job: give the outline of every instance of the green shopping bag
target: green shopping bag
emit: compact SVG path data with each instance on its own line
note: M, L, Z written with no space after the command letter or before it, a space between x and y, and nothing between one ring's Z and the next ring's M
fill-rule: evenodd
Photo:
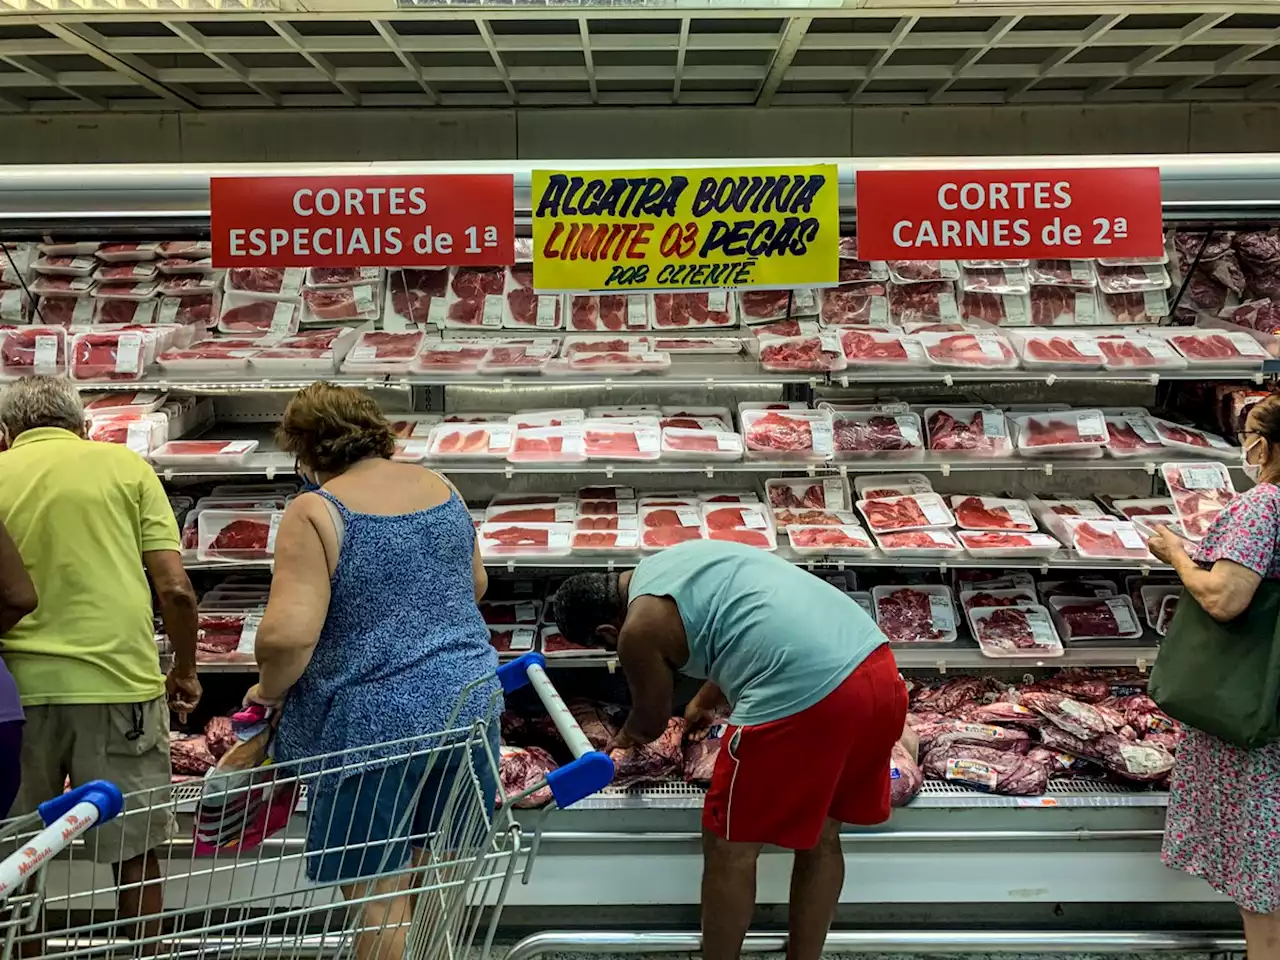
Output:
M1211 617L1187 590L1183 591L1150 677L1149 693L1157 704L1174 719L1243 748L1257 748L1280 738L1280 582L1263 581L1246 611L1231 621L1220 622Z

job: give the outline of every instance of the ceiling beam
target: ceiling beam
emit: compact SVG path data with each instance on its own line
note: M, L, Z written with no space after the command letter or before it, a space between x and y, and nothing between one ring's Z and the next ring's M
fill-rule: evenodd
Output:
M1060 50L1040 63L1035 75L1009 90L1007 100L1012 103L1021 102L1036 83L1053 73L1055 69L1068 61L1086 47L1105 34L1114 26L1125 19L1126 13L1099 16L1094 19L1089 26L1077 36L1075 43Z
M691 17L686 16L681 18L678 39L675 73L671 97L671 103L679 102L687 52L689 45Z
M595 104L599 102L599 94L592 50L592 41L587 18L583 17L578 19L579 34L586 71L591 103Z
M0 56L0 59L29 75L42 79L49 85L100 110L109 110L109 105L105 98L79 90L64 83L54 71L27 57L19 56Z
M87 55L108 67L129 81L170 103L180 110L192 110L201 108L200 98L188 90L172 88L161 83L152 75L150 66L129 55L109 53L105 48L106 38L95 30L82 24L74 25L45 21L41 21L42 28L83 54Z
M769 70L757 93L755 106L763 108L769 107L807 33L813 18L806 16L796 16L788 19L779 39Z
M480 17L474 17L474 23L481 36L510 99L511 105L518 105L519 98L510 77L508 69L501 55L495 42L494 35L487 21Z
M175 34L186 42L197 51L219 66L228 71L240 82L247 86L274 106L281 106L283 101L277 92L252 79L247 68L235 57L229 53L221 53L209 50L203 41L203 35L190 24L169 20L164 23Z
M961 79L969 68L975 64L1007 34L1012 30L1021 19L1021 15L1000 18L983 36L982 43L963 56L954 66L951 76L931 90L926 98L928 103L935 103L944 95L957 80Z
M1210 78L1236 72L1234 68L1265 52L1280 43L1280 31L1276 31L1277 37L1272 43L1242 46L1213 62L1210 72L1204 75L1191 77L1169 88L1165 94L1167 99L1175 100L1184 98L1193 90Z
M322 74L327 81L339 90L348 103L353 106L360 106L361 97L358 91L338 79L336 72L328 60L321 55L310 51L306 46L303 38L293 26L282 20L267 20L271 28L318 71Z
M423 75L421 64L406 51L401 42L401 37L390 24L380 20L373 20L372 24L382 39L409 72L427 97L429 105L439 105L439 96Z
M851 88L848 97L848 102L853 103L857 102L868 85L874 80L877 73L903 42L919 20L918 16L913 15L900 18L896 26L890 35L889 44L876 55L868 65L866 75Z
M1178 38L1174 43L1159 47L1152 47L1137 57L1128 62L1122 75L1100 81L1086 90L1084 97L1085 101L1092 100L1133 76L1144 67L1172 53L1184 44L1193 41L1229 17L1229 13L1203 14L1179 30Z

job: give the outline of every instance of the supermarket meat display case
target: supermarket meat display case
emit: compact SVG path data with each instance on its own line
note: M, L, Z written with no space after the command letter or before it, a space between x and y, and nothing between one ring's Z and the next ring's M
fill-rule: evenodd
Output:
M1193 536L1216 492L1243 482L1232 422L1277 369L1279 243L1280 155L1141 158L1161 167L1170 255L1163 264L1084 265L1088 281L1054 281L1049 265L943 265L941 298L849 256L839 290L700 295L688 303L651 295L616 303L528 294L520 314L496 299L530 284L517 269L474 278L483 292L471 325L447 322L461 295L458 270L437 278L376 269L342 276L224 277L206 267L210 175L455 172L452 165L0 168L0 234L10 244L0 305L0 375L68 366L87 394L100 438L129 443L151 458L181 508L223 486L184 532L188 564L209 615L234 621L221 647L209 627L205 704L186 734L235 705L253 675L249 626L270 566L268 538L294 467L269 434L291 392L317 378L370 390L399 429L397 457L442 469L474 508L496 600L527 611L491 621L500 651L545 645L558 684L572 696L624 703L626 685L607 652L566 649L546 620L548 587L574 569L625 569L650 548L695 534L755 542L860 596L875 614L892 587L943 587L951 623L929 622L943 642L894 643L904 676L923 687L967 674L1019 686L1072 671L1118 671L1138 685L1157 656L1164 570L1132 536L1151 515L1176 519ZM944 945L977 949L1205 949L1226 944L1211 932L1236 927L1232 906L1158 860L1166 793L1092 769L1054 776L1042 794L1009 797L934 778L884 826L845 831L847 874L837 926L872 931L858 949L930 949L929 930L979 930ZM639 949L631 932L695 927L699 894L701 789L676 775L663 783L613 788L566 811L526 813L542 832L533 878L512 891L504 918L511 936L527 930L616 927L626 935L530 949ZM1134 623L1084 641L1055 607L1029 644L975 641L952 587L983 574L1016 591L1031 577L1030 607L1053 608L1043 582L1109 579ZM760 925L783 924L790 858L766 851L759 868ZM912 165L897 161L839 161L842 217L853 233L855 169ZM1036 316L1037 296L1061 320L1094 311L1108 327L1009 325ZM516 176L518 231L528 232L529 166L487 165ZM891 536L951 528L958 519L971 535L929 547ZM545 518L534 510L503 526L503 500L548 495ZM759 500L726 525L712 519L728 491ZM955 169L1020 165L1005 158L929 161ZM64 315L77 325L36 343L32 330ZM675 532L648 541L653 511L666 509ZM1054 504L1089 501L1085 520L1064 522ZM111 319L162 325L150 330L78 328ZM1037 541L1001 540L1026 514ZM617 485L659 501L619 507ZM592 336L629 341L617 349L572 345ZM1070 158L1071 167L1131 163L1131 159ZM1137 318L1150 326L1098 345ZM1002 946L992 930L1032 931ZM294 830L264 848L302 842ZM1071 939L1101 929L1116 938ZM907 498L885 502L886 485Z

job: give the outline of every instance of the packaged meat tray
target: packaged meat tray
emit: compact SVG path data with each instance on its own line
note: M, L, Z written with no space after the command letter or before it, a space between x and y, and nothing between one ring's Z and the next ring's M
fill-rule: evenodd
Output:
M1029 506L1041 525L1065 543L1070 543L1071 535L1067 523L1073 518L1103 518L1107 516L1100 506L1092 500L1075 499L1058 497L1033 497L1029 497Z
M831 417L827 411L792 410L742 410L740 415L749 459L794 460L805 462L823 462L831 459L834 449Z
M960 285L962 292L971 292L1003 295L1008 294L1024 295L1029 293L1030 285L1025 267L1006 267L972 266L973 261L968 261L963 264Z
M157 264L158 273L162 276L180 276L184 275L199 276L206 276L215 279L220 289L225 281L222 273L214 270L210 257L201 258L170 257L159 260Z
M576 501L564 499L551 502L537 503L492 503L485 509L484 521L500 521L508 523L575 523L578 519L578 506ZM582 524L577 529L593 529L590 524Z
M1167 333L1168 341L1186 360L1189 366L1199 368L1251 366L1269 358L1266 351L1250 334L1239 331L1226 331L1191 328L1174 328Z
M1133 499L1116 499L1111 502L1112 509L1126 519L1133 520L1141 519L1156 522L1174 523L1177 519L1173 498L1135 498Z
M726 290L711 290L706 292L686 293L657 293L651 295L649 314L653 329L735 326L736 322L731 299Z
M382 278L381 267L307 267L305 282L307 288L321 288L350 287L360 285L378 285Z
M985 531L967 530L962 529L955 533L968 553L976 559L1024 559L1047 558L1057 554L1062 546L1059 541L1049 535L1037 532Z
M134 284L120 283L109 284L99 283L93 290L91 296L101 300L118 300L135 301L148 300L156 296L158 289L158 284L154 282L147 282Z
M157 300L131 301L133 300L94 299L93 304L92 325L134 325L145 326L154 324L157 306Z
M819 298L819 319L825 326L856 325L887 326L889 322L888 302L884 285L880 283L857 283L822 289Z
M998 587L987 586L992 582L1006 582L985 580L978 582L967 582L958 587L961 610L966 611L976 608L995 608L1037 603L1037 597L1032 586ZM981 570L972 573L985 575Z
M139 416L157 411L166 399L166 394L154 391L140 391L131 390L92 395L85 398L84 411L89 417L130 415Z
M496 329L501 327L506 309L505 287L506 283L506 270L501 267L458 267L453 273L449 284L444 326L448 328L465 329L487 328Z
M986 323L1007 326L1024 326L1031 323L1031 308L1029 296L1024 293L1000 293L967 291L962 293L959 302L959 312L961 320L970 324Z
M580 353L649 353L652 349L652 340L647 337L592 337L571 335L565 337L561 353L567 358Z
M37 277L28 285L31 293L43 297L52 296L57 297L78 298L89 297L97 284L93 279L85 277L46 276L42 275Z
M691 540L706 539L706 533L702 522L700 507L691 505L665 506L655 505L640 505L639 512L641 547L646 550L662 549Z
M772 551L777 547L775 526L769 510L762 503L732 504L706 503L701 506L704 531L709 539L735 542Z
M1088 289L1093 289L1098 284L1092 260L1033 260L1028 269L1029 282L1034 285L1061 286Z
M930 283L914 283L905 285L891 284L886 288L890 320L901 325L911 322L924 323L958 323L960 318L954 288L950 282L934 282Z
M657 460L661 455L662 431L655 423L636 425L621 423L616 420L588 419L583 425L586 458L596 460L617 460L642 461Z
M739 317L744 324L756 325L785 319L792 315L791 306L794 292L786 289L752 289L735 292L734 296Z
M1014 450L1004 413L998 409L981 407L937 407L925 409L924 417L930 451L965 457L1010 457Z
M855 523L834 525L790 525L785 528L793 551L799 556L865 556L875 552L875 547L868 534L861 525Z
M1077 289L1061 286L1037 285L1032 287L1029 299L1030 321L1033 326L1089 325L1099 322L1099 308L1097 298L1092 289Z
M1165 449L1150 417L1140 415L1114 416L1105 417L1108 436L1107 455L1116 458L1150 457L1162 453Z
M744 441L740 434L719 430L694 429L675 427L661 427L661 458L670 460L735 461L742 459L745 449Z
M68 256L90 257L103 245L99 242L93 241L67 241L65 242L55 242L39 243L36 248L39 253L46 256L53 256L57 257ZM15 245L10 245L11 250Z
M162 278L157 285L157 291L160 296L169 297L179 297L200 294L213 294L219 290L220 284L215 276L199 274L200 275L181 275Z
M1173 498L1177 516L1189 540L1198 541L1203 539L1214 519L1236 495L1227 467L1219 463L1162 463L1161 474Z
M854 483L857 499L880 499L888 497L912 495L920 493L934 493L932 486L927 477L918 473L860 475L855 478Z
M198 536L197 553L199 561L222 560L267 560L273 556L276 535L283 512L278 510L237 510L205 509L199 513L197 523Z
M909 586L881 585L873 587L872 594L876 622L892 643L948 643L957 640L957 619L950 589L944 586L930 585Z
M149 459L160 467L221 466L235 466L243 463L246 457L258 447L258 440L177 440L168 442L151 452Z
M1110 441L1104 415L1100 410L1072 410L1059 413L1014 416L1011 419L1015 427L1018 452L1024 455L1071 454L1098 452Z
M875 539L880 550L888 557L919 558L936 558L940 559L957 556L965 552L961 544L949 530L935 530L876 533Z
M1240 449L1217 435L1189 426L1175 424L1164 419L1152 417L1149 421L1163 446L1173 453L1195 455L1234 460L1240 456Z
M228 295L223 298L217 328L220 333L238 336L279 338L297 333L299 326L299 308L296 302L256 299Z
M841 411L832 414L835 460L846 460L879 457L891 459L919 459L924 453L923 429L919 415L914 413L890 415L881 413L857 411Z
M663 373L670 369L671 363L670 355L662 352L585 352L577 351L568 356L568 368L571 372L581 374L596 374L600 376L629 375L648 373L653 374Z
M160 297L157 301L157 318L159 323L175 323L185 325L196 325L206 329L215 326L220 312L218 296L215 292L190 296L174 297Z
M1180 596L1183 588L1178 584L1152 584L1141 586L1140 591L1140 597L1143 607L1144 617L1148 626L1156 630L1159 635L1164 636L1166 632L1161 630L1161 622L1164 617L1164 604L1171 598L1175 603Z
M838 269L840 282L883 281L888 279L888 271L886 262L861 259L857 257L856 239L851 237L840 238Z
M537 624L529 626L517 625L488 625L490 643L499 654L518 655L532 650L537 636ZM516 749L503 746L501 756L506 757L507 751Z
M98 261L91 256L51 256L47 255L39 258L33 262L32 267L37 273L48 276L77 277L89 278L98 267Z
M993 607L973 607L967 611L975 639L984 655L993 658L1050 658L1062 656L1064 651L1048 609L1036 604Z
M485 624L492 626L520 625L535 626L540 622L540 616L543 606L541 600L532 599L528 600L504 600L500 601L484 600L477 604Z
M153 242L127 242L108 244L99 247L94 253L97 258L106 263L128 263L154 260L158 255L160 244Z
M145 371L145 341L141 334L134 332L114 333L82 333L75 336L70 346L71 366L71 377L82 380L105 380L124 381L141 379Z
M478 374L482 360L489 354L490 346L480 341L444 340L425 342L421 351L413 358L409 368L411 372L428 376L458 374Z
M0 289L0 323L7 324L24 324L28 322L31 308L31 300L21 289Z
M246 267L228 269L226 276L226 291L243 293L252 295L251 299L279 299L296 300L300 295L306 271L300 268Z
M634 487L609 484L607 485L594 485L578 488L577 495L580 500L611 501L631 501L636 499L636 493Z
M540 427L556 427L571 424L581 424L586 418L584 412L581 408L565 408L554 410L539 410L521 411L511 415L508 422L517 429Z
M1081 334L1061 334L1036 331L1025 331L1014 335L1012 339L1023 366L1028 369L1051 368L1077 370L1102 368L1107 360L1094 338Z
M1122 325L1152 324L1157 322L1168 315L1168 301L1164 291L1147 291L1139 293L1100 294L1098 298L1099 304L1099 322Z
M662 419L660 425L666 427L678 427L690 429L716 429L715 420L725 430L733 430L733 415L727 407L715 406L680 405L664 405L659 408Z
M767 500L771 508L815 509L837 511L847 511L851 509L850 499L847 482L837 476L818 479L768 479L765 486Z
M890 280L896 284L906 285L924 282L941 281L953 282L960 279L960 270L956 261L946 260L888 260L886 264Z
M951 495L950 505L959 526L963 529L977 531L1018 531L1029 532L1037 530L1036 522L1026 502L1019 499L1007 499L976 495Z
M362 284L354 286L311 288L305 289L302 294L303 308L301 319L303 323L352 323L369 320L376 320L380 315L381 295L379 287L373 284Z
M657 351L695 355L709 354L720 355L736 355L742 352L742 342L739 338L713 338L681 337L683 338L660 337L653 339L653 348Z
M383 309L383 328L389 330L428 326L443 327L447 310L447 295L449 284L449 270L443 268L399 269L389 271Z
M1092 559L1114 559L1153 560L1146 546L1146 540L1132 522L1103 517L1083 519L1075 518L1063 522L1069 532L1071 545L1081 557Z
M955 526L955 518L940 495L933 493L923 493L887 498L863 499L856 503L857 510L863 515L869 528L876 533L944 528Z
M158 273L156 264L149 263L126 263L114 265L99 265L92 274L93 279L102 283L121 284L137 284L156 280Z
M644 294L572 296L570 300L568 328L577 331L609 331L646 330L649 326L649 298Z
M536 292L532 264L522 263L508 268L505 272L503 326L509 328L554 330L563 328L562 298L559 294L541 295Z
M398 332L376 331L364 331L359 337L348 352L342 366L344 373L394 373L408 370L425 344L425 335L419 331Z
M847 365L859 367L910 368L926 367L928 363L923 348L917 340L897 332L889 331L850 329L845 328L838 331Z
M466 424L442 423L431 432L429 455L432 459L448 460L455 459L493 459L506 458L511 451L514 433L513 429L506 423Z
M481 553L483 557L503 557L526 556L549 557L568 556L572 548L573 525L569 523L511 523L500 521L487 521L480 526L478 533Z
M1186 368L1187 362L1164 341L1135 335L1106 333L1098 335L1095 341L1104 358L1104 369L1111 371L1136 370L1174 370Z
M201 341L184 348L172 348L162 351L157 359L158 365L167 373L190 374L223 373L236 373L247 369L248 359L258 351L258 344L251 340L227 339Z
M588 555L606 555L635 553L640 547L640 532L636 529L628 530L574 530L571 547L573 554Z
M924 348L927 357L933 365L946 368L993 369L1015 369L1018 365L1017 356L1008 341L996 334L946 333L918 333L917 337Z
M67 333L62 327L46 326L35 326L12 330L0 330L0 377L7 379L33 375L52 376L66 373L68 357L68 344Z
M586 461L583 427L579 425L530 428L517 430L507 460L513 463L575 463Z
M845 368L846 364L839 336L824 334L820 336L773 337L761 338L759 352L760 366L768 372L836 372Z
M1171 285L1168 273L1162 265L1140 265L1106 266L1099 263L1096 268L1098 287L1105 294L1118 294L1165 290Z
M1048 602L1054 618L1063 636L1071 641L1137 639L1143 635L1143 629L1128 597L1085 598L1081 597L1051 597Z
M548 345L519 345L495 344L479 362L479 373L484 374L502 375L507 374L539 374L543 372L554 355L555 347Z

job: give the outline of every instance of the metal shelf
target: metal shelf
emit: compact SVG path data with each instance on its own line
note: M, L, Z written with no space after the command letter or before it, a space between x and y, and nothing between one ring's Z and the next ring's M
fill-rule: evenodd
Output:
M944 672L948 670L1065 668L1070 667L1134 667L1145 671L1155 662L1160 647L1146 640L1125 641L1065 641L1063 657L1042 659L1028 658L993 658L985 656L971 640L963 639L950 644L896 644L892 646L895 659L900 669L926 669Z

